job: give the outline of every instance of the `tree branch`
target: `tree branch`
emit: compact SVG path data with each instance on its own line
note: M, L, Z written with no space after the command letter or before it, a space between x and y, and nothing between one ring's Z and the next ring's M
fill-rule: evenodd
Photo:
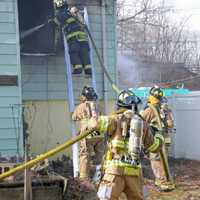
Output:
M123 22L128 21L134 19L139 15L146 11L146 7L144 8L138 12L136 13L135 14L135 15L128 17L127 18L119 19L118 22Z

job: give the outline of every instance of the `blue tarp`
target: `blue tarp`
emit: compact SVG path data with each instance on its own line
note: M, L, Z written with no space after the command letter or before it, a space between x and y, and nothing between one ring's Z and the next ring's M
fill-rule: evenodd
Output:
M164 96L169 97L173 95L173 94L184 95L188 94L190 91L190 90L182 88L178 89L162 89L164 93ZM150 88L145 87L143 88L130 88L130 90L131 90L138 96L142 98L144 98L148 96Z

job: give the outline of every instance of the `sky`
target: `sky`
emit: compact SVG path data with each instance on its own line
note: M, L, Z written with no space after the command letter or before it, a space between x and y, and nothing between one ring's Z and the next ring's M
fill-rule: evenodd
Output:
M196 29L199 33L200 29L200 0L165 0L166 5L174 7L174 11L177 13L174 16L174 20L183 19L183 17L185 18L189 18L188 21L188 25L190 29L195 31ZM128 4L132 2L132 0L126 0L126 4L127 2ZM156 2L160 0L152 0L152 2ZM127 13L131 14L131 10Z
M166 0L166 3L175 7L175 10L177 13L176 17L181 18L183 16L189 17L188 23L189 27L193 30L197 30L200 31L200 0Z

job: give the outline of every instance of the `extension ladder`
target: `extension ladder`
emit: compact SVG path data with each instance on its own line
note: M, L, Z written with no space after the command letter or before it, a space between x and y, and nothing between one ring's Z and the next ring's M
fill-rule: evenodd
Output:
M64 33L63 33L65 57L66 70L67 90L67 94L69 105L69 116L70 122L69 120L70 126L70 128L72 136L73 138L76 134L75 124L74 122L71 118L71 113L73 113L75 106L74 92L76 88L76 92L81 92L83 85L92 85L92 86L96 91L96 81L94 64L93 59L93 54L91 42L89 37L90 54L92 71L92 77L90 78L86 78L82 75L78 76L72 76L72 68L70 61L70 57L68 51L68 46ZM77 177L79 173L79 164L78 145L77 143L72 146L73 162L73 169L74 177ZM85 22L88 28L89 28L89 22L87 10L88 9L84 8L83 13ZM75 88L73 83L76 83L78 87L76 87Z

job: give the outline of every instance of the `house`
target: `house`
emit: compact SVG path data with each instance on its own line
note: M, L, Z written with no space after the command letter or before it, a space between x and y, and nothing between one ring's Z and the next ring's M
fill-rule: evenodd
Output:
M19 41L18 16L17 5L17 1L4 0L0 2L0 80L1 84L0 85L0 140L0 151L1 155L22 155L23 151L22 120L21 115L22 112L21 75ZM10 84L9 79L13 79L14 76L16 80L15 84Z
M53 13L53 4L48 0L36 0L32 1L22 0L15 1L7 0L0 1L0 100L0 153L4 155L23 155L23 118L25 123L24 126L25 129L27 124L28 142L30 145L30 152L34 154L38 154L49 149L63 142L71 136L69 125L70 117L68 103L64 52L62 48L55 53L53 43L54 45L55 34L54 30L45 26L32 34L20 42L19 36L22 36L25 31L44 23L47 18ZM86 7L88 12L91 32L100 53L104 57L104 61L111 76L115 82L117 78L116 67L116 41L115 22L116 0L106 0L103 6L101 0L83 0L76 2L78 6ZM101 103L106 99L107 108L112 107L115 95L111 87L106 79L94 51L93 53L97 90ZM89 82L86 78L78 77L74 77L73 80L75 99L76 104L79 99L79 95L83 86ZM6 80L12 79L13 80L17 79L16 84L11 85L8 81L1 84L1 79L5 79L4 75L9 75ZM68 3L75 3L71 1Z

